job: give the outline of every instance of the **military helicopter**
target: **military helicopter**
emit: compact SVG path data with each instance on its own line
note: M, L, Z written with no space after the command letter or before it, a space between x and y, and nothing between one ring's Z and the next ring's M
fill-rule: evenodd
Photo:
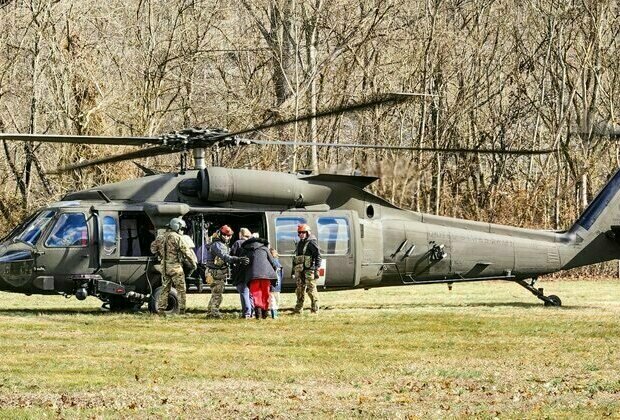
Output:
M0 134L4 140L147 146L138 150L58 168L55 172L79 169L89 166L178 152L193 151L196 168L161 174L151 173L139 178L66 194L61 200L34 214L12 230L0 243L0 290L26 294L61 294L79 299L94 295L112 310L121 310L148 304L152 312L160 292L161 279L149 247L157 232L173 217L182 215L189 225L189 234L199 248L207 233L226 223L236 231L243 226L268 239L281 255L285 276L282 291L292 291L295 286L290 276L290 257L294 253L297 224L308 223L317 237L324 259L319 286L328 290L370 289L376 287L503 280L519 284L549 306L561 306L561 299L535 286L540 275L614 259L620 257L620 172L616 172L592 203L570 229L564 232L541 231L419 213L401 209L364 189L378 178L371 176L308 172L287 173L205 166L205 149L211 147L241 147L246 145L289 144L294 142L247 139L240 137L252 132L295 122L407 100L407 95L390 94L361 103L287 120L269 123L235 132L211 129L190 129L156 137L109 137L48 135ZM473 150L299 142L295 144L356 148L378 148L460 153L491 153L532 154L549 153L553 150ZM174 289L169 298L168 312L178 310Z

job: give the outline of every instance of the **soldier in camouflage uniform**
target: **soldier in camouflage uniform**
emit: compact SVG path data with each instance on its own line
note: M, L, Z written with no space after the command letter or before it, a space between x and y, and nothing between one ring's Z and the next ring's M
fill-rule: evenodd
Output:
M296 255L293 259L293 276L296 280L296 292L297 302L293 313L299 314L302 312L306 291L311 301L311 312L317 314L319 308L316 281L319 277L319 269L321 265L321 257L316 237L311 235L310 228L307 224L300 224L298 228L299 241L296 248Z
M186 292L185 277L183 267L184 262L189 265L192 271L196 269L197 265L196 257L194 253L183 238L183 230L186 226L185 221L179 217L171 219L165 232L157 237L151 244L151 252L159 257L161 262L162 285L163 289L157 303L157 312L162 313L166 310L168 302L169 293L172 286L176 289L177 293L179 313L184 314L186 307Z
M211 243L206 258L206 268L213 278L213 282L211 285L211 298L208 305L208 317L217 318L222 318L219 309L222 301L225 283L229 268L235 264L242 265L249 265L249 257L230 256L228 244L233 234L233 230L228 226L224 225L213 234Z

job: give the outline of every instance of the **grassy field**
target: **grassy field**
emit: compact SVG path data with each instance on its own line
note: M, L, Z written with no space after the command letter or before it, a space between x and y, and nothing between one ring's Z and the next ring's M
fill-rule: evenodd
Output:
M238 320L236 295L225 295L226 319L209 321L204 318L208 295L189 295L189 316L161 318L146 314L112 314L99 310L99 301L0 294L0 418L129 418L201 418L370 417L411 418L479 417L484 418L559 418L620 416L620 280L547 282L545 291L561 296L564 307L548 308L519 286L502 282L456 285L450 293L445 286L421 286L321 294L322 312L317 316L291 314L294 295L283 295L284 312L278 320Z

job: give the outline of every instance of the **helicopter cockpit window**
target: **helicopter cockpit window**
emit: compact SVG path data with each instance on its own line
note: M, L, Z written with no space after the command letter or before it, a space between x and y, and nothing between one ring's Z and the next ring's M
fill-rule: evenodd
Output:
M278 217L275 221L276 243L276 249L280 255L294 255L296 246L297 237L297 225L307 223L307 219L300 217Z
M319 246L321 253L327 255L344 255L348 253L350 248L349 227L348 220L343 217L320 217L317 221L318 230L317 234Z
M40 213L23 231L20 235L16 237L17 240L28 243L34 245L37 241L53 217L56 211L47 210Z
M45 244L48 247L84 247L88 245L88 230L85 216L81 213L62 213L58 219Z
M111 216L105 216L103 219L103 250L106 255L110 255L114 254L117 248L117 226L116 219Z

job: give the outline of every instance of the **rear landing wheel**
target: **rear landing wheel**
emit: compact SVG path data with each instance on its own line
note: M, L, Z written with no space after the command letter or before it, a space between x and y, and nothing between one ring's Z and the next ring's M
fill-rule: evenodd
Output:
M523 279L519 279L513 280L518 284L527 289L539 299L543 301L545 306L551 306L558 307L562 304L561 300L558 296L554 295L545 296L543 288L538 288L534 287L537 279L533 278L530 282L527 282Z
M562 303L560 298L558 296L554 295L549 295L548 297L547 295L548 301L545 301L544 305L547 306L551 306L560 307Z

